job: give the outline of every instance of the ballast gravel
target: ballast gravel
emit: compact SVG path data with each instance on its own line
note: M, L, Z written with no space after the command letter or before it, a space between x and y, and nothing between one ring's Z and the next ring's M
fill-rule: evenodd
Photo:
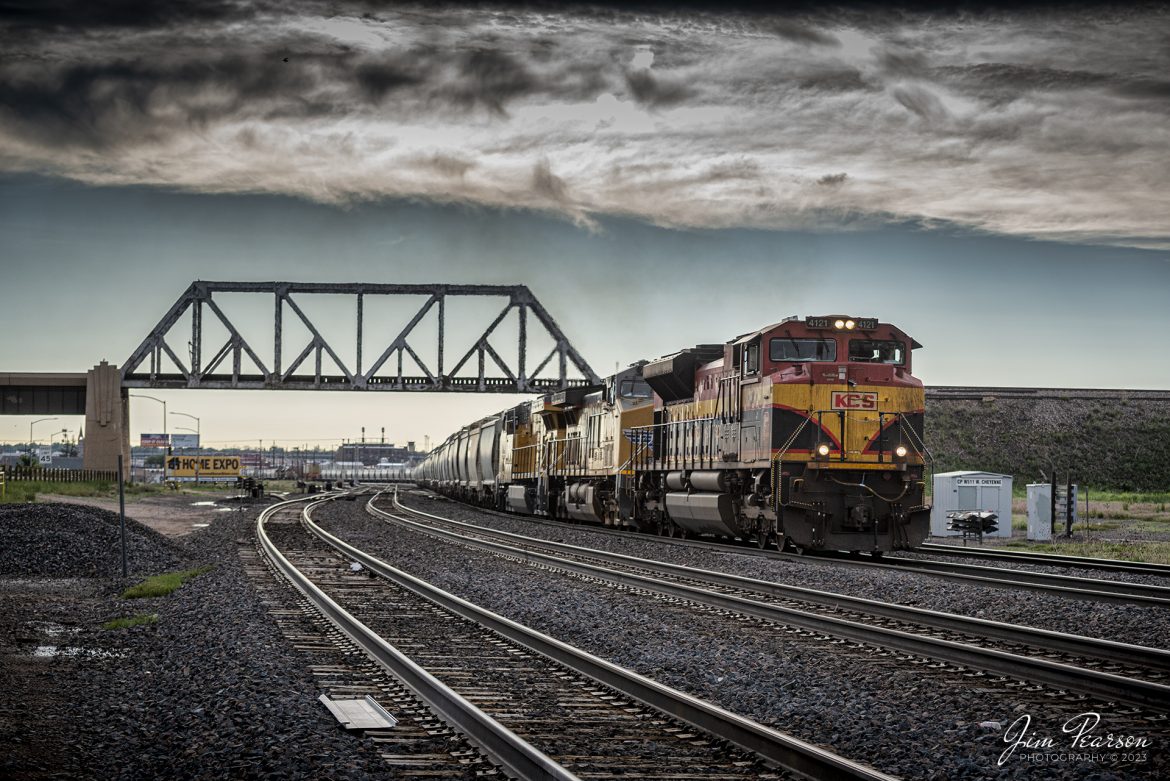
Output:
M1006 778L1107 779L1164 777L1170 769L1164 749L1170 735L1164 721L1158 727L1115 708L1102 711L1102 730L1148 737L1156 744L1145 760L1114 769L1107 763L1025 759L1020 748L999 765L1007 726L1026 716L1034 733L1067 742L1061 726L1071 717L1104 705L1025 690L1021 685L976 673L933 669L928 664L754 622L591 581L550 572L444 542L370 517L349 502L319 509L315 516L332 533L396 566L478 604L666 684L855 759L870 762L884 772L908 778L945 779ZM675 548L669 559L724 570L708 556ZM583 531L530 525L530 533L570 542ZM449 516L479 514L449 503L427 502L428 509ZM898 585L875 580L883 598L894 599ZM611 538L608 547L644 544ZM489 525L524 523L491 517Z
M0 757L0 779L338 779L395 778L369 742L345 733L317 700L319 692L302 655L284 638L258 597L240 563L239 548L252 545L254 521L263 504L217 517L210 527L179 539L167 539L130 520L132 578L120 579L120 553L110 554L109 512L76 506L29 505L0 508ZM118 593L145 575L204 566L213 567L168 596L122 601ZM157 623L116 630L101 629L103 622L140 613L157 614Z
M0 505L0 578L118 576L121 572L121 535L119 514L96 508L67 504ZM180 546L147 527L128 518L126 529L128 571L132 574L150 573L176 567L184 556Z
M458 503L413 493L400 495L405 505L441 516L527 536L677 564L814 589L1061 632L1160 648L1170 648L1170 640L1166 632L1167 610L1159 607L1086 601L1035 592L986 587L925 574L881 568L846 566L827 560L771 559L756 555L733 553L701 546L677 544L672 540L640 535L618 535L584 525L539 523L477 511ZM1149 576L1138 576L1135 581L1168 585L1164 578L1151 580ZM378 499L383 510L392 506L389 497Z

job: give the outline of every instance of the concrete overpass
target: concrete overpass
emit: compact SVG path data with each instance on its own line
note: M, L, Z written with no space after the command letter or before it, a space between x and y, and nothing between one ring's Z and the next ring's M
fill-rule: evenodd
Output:
M17 415L85 415L84 468L99 470L116 470L117 458L120 452L128 466L130 457L128 394L123 387L120 369L104 361L85 373L0 373L0 414Z

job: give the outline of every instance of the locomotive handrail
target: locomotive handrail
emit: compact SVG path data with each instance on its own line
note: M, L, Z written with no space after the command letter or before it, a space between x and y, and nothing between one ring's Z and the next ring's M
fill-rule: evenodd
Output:
M781 463L783 456L794 443L799 435L807 425L811 422L811 418L805 416L803 421L796 429L783 446L772 458L772 482L773 512L778 514L781 505L780 498L780 475Z
M653 439L656 429L666 429L674 444L679 444L676 440L689 438L689 442L682 442L681 454L677 449L671 454L664 453L661 460L664 469L715 468L714 443L711 438L717 416L713 416L683 420L676 420L631 427L630 431L650 431ZM708 433L705 457L701 446L704 432Z

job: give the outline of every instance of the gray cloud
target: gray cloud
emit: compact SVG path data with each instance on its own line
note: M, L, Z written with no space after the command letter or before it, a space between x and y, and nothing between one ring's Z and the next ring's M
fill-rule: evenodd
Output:
M0 168L49 172L93 183L158 185L204 191L280 192L333 202L401 196L553 211L590 227L593 215L623 214L663 225L850 228L891 219L1065 240L1170 247L1170 139L1163 129L1170 96L1169 11L1151 6L1123 12L1004 10L978 15L886 13L876 8L780 15L756 8L724 15L683 6L643 12L591 6L573 10L448 5L440 13L421 7L216 4L111 4L84 7L73 22L60 2L8 18L0 33Z
M658 79L648 69L627 71L625 75L626 83L635 100L641 104L656 107L669 106L683 102L693 93L683 85Z
M932 122L943 122L949 119L949 114L938 97L925 88L914 86L906 86L893 89L893 94L896 101L913 113L925 120Z

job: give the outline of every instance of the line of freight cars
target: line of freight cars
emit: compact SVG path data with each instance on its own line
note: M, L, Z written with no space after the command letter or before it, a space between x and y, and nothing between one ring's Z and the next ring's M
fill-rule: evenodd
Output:
M873 552L911 548L926 540L930 507L924 502L926 453L923 443L924 389L911 372L911 351L921 346L897 327L869 318L830 315L788 319L721 344L701 345L619 371L596 386L567 389L535 399L463 427L432 452L414 473L421 483L464 501L511 512L626 527L669 536L707 535L753 540L762 547L771 541L782 547Z

